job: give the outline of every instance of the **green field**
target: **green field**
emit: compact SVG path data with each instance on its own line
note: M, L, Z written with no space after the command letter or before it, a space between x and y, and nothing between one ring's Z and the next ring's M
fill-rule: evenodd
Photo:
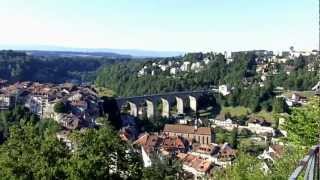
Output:
M237 107L223 107L221 112L224 113L228 113L233 117L237 117L244 116L253 115L257 117L262 118L270 122L273 122L273 116L272 112L267 112L263 110L257 113L252 113L250 109L245 107L239 106Z
M227 114L225 113L229 113L229 114L234 117L245 116L249 115L251 111L250 110L250 109L245 107L239 106L237 107L223 107L221 112Z
M314 95L315 94L314 91L287 91L282 94L282 95L287 97L291 97L293 93L295 93L299 94L308 98L312 98Z

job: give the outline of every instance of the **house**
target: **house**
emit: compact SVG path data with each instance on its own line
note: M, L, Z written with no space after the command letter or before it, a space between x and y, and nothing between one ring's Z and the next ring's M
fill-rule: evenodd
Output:
M12 108L15 104L16 100L15 102L15 96L11 94L7 93L1 93L0 91L0 110L6 110Z
M265 160L272 162L273 162L277 159L278 159L283 155L284 151L284 146L276 144L273 145L268 147L268 149L264 150L264 152L258 156L258 159Z
M187 61L183 62L183 63L180 68L180 69L182 72L186 72L190 71L191 62Z
M72 150L74 149L74 144L73 146L72 142L69 137L70 133L70 131L63 130L56 133L56 135L57 139L60 141L64 142L69 149Z
M8 81L6 80L0 79L0 88L4 87L8 85Z
M218 90L219 92L220 93L224 96L226 96L230 94L231 94L229 87L226 85L220 85Z
M206 58L203 60L206 65L208 65L209 64L211 60L208 58Z
M180 137L174 136L176 137L160 136L157 134L153 134L145 133L140 136L133 144L133 145L137 145L142 148L141 149L141 153L144 163L144 167L148 167L152 164L152 160L151 158L152 154L163 155L170 155L182 152L187 152L188 146L188 142L184 139Z
M138 76L139 77L141 77L147 74L148 72L148 68L149 67L145 66L140 70L139 69Z
M232 119L229 118L225 120L224 121L216 119L211 121L215 124L213 125L220 127L229 131L231 131L238 126L237 124L233 123Z
M200 62L195 62L197 63L192 63L191 68L192 71L198 72L204 67L202 67Z
M228 143L224 143L220 148L219 152L218 153L218 159L221 161L226 162L230 162L234 160L236 156L236 152L233 148L232 149Z
M297 93L293 93L291 99L292 101L302 103L306 103L307 99L306 97L301 95Z
M207 159L216 164L218 161L217 157L215 155L219 153L220 147L216 145L210 144L204 144L194 143L192 146L192 151L190 153L194 155L199 156L205 159Z
M204 158L190 154L180 153L178 154L177 155L178 159L182 162L183 166L183 170L185 171L193 174L195 178L193 179L198 179L210 174L210 171L213 167L213 163L210 161Z
M169 67L168 65L159 65L159 66L162 71L166 71Z
M80 127L80 119L76 116L72 114L60 114L62 115L58 116L58 123L63 126L63 127L67 129L72 130L76 129Z
M252 118L251 116L247 122L248 126L250 125L248 124L259 124L260 126L269 127L272 125L271 123L263 119L252 116Z
M177 137L165 137L163 138L160 146L161 148L162 149L168 152L174 153L181 152L186 152L188 148L188 143L185 139L175 136Z
M175 75L179 72L178 69L179 68L174 67L170 69L170 73L171 75Z
M197 142L203 144L210 144L213 140L212 129L209 127L200 127L198 128L197 126L181 125L180 124L174 125L170 124L166 124L164 128L163 133L168 136L177 136L182 137L186 139L190 142Z
M316 95L320 94L320 80L312 89L312 91L315 91L315 94L318 94Z

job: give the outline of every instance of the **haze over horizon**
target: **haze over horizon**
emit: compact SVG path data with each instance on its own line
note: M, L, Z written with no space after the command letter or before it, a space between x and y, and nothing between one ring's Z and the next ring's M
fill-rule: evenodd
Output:
M116 1L118 2L98 0L79 2L75 0L65 1L60 0L54 1L41 1L31 0L27 2L19 0L2 0L0 4L0 20L2 24L0 30L0 44L7 46L28 46L37 45L66 47L70 48L135 49L143 50L188 52L193 51L230 51L256 49L287 50L291 45L298 49L316 49L318 45L317 40L318 36L317 1L285 0L280 1L274 0L264 1L240 0L236 2L212 0L203 0L199 2L188 0L166 0L155 2L144 0L133 3L128 0Z

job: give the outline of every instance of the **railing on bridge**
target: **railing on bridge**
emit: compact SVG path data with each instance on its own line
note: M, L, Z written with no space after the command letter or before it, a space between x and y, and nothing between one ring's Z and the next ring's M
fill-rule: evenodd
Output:
M306 155L302 161L301 160L298 166L291 175L289 179L290 180L302 179L309 180L320 180L320 176L319 159L319 153L320 145L316 145L318 146L314 146L309 152L307 156Z

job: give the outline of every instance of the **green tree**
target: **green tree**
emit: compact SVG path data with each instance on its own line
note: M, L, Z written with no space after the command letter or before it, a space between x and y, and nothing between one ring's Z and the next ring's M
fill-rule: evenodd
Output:
M67 169L69 178L72 179L101 179L124 178L136 178L140 177L141 171L141 161L135 152L131 151L129 146L122 142L116 133L112 129L110 126L106 125L97 130L95 129L89 129L84 132L80 133L75 133L72 139L76 144L76 148L72 155Z
M288 112L288 107L286 103L284 98L276 98L273 102L272 108L275 113L283 113Z
M260 179L258 180L268 179L268 178L264 176L263 172L260 169L260 164L259 160L255 157L245 154L240 154L237 158L232 166L228 166L226 169L222 169L213 173L213 179L230 180L253 180Z
M166 180L173 180L182 179L182 164L178 161L175 160L171 158L162 158L162 159L155 157L154 156L152 166L143 169L143 175L142 179L147 180L161 179Z
M68 159L69 151L65 145L57 140L55 136L49 135L43 137L39 136L36 128L30 122L21 126L15 125L10 128L10 136L3 145L0 146L0 165L1 169L0 174L3 179L63 179L67 176L64 172L65 163L65 159Z
M288 133L288 138L287 136L288 141L297 145L306 146L312 146L318 143L319 141L320 116L320 103L319 105L320 100L318 99L316 100L312 100L309 104L305 106L300 108L296 108L292 110L292 114L288 117L287 116L285 122L284 127L285 129Z

